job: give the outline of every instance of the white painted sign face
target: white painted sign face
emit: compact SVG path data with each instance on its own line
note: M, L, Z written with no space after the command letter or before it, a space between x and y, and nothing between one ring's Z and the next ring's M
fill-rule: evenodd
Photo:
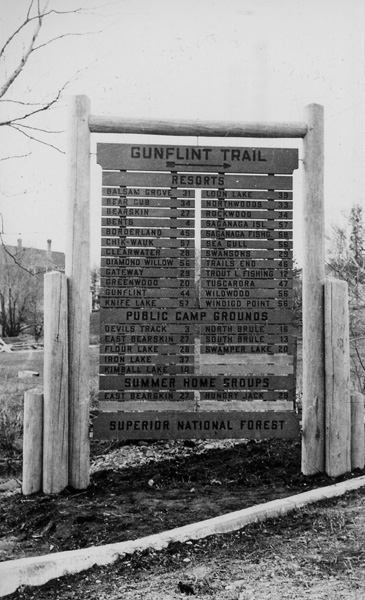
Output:
M102 208L100 400L110 410L127 411L133 408L151 410L154 403L160 403L154 419L165 421L165 427L149 430L149 437L195 437L189 416L185 429L171 411L172 402L180 409L204 412L211 402L222 402L221 410L239 402L292 400L294 384L290 358L283 373L280 363L293 354L292 326L292 172L298 165L298 151L293 149L200 147L163 145L98 144L98 162L102 167ZM103 437L136 438L148 435L138 426L140 414L131 412L122 420L110 412L96 420L95 433ZM298 429L289 418L274 430L270 418L265 425L238 427L236 422L251 422L247 415L235 411L231 416L233 437L286 437ZM230 429L202 425L201 436L226 437ZM206 424L214 421L211 413L201 421ZM167 404L162 415L161 401Z

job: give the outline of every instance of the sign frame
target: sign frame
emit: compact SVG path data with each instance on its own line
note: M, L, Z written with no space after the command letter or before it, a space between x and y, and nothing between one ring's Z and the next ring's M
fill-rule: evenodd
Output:
M234 122L174 121L143 119L130 119L91 114L89 98L85 96L75 96L70 99L69 139L69 218L66 260L66 273L69 285L69 361L68 380L70 414L69 437L70 467L69 484L78 489L86 489L89 483L89 382L88 377L89 321L85 316L89 313L89 289L81 275L88 273L90 238L89 207L90 199L90 134L120 133L129 134L246 138L287 138L303 140L304 249L303 290L303 437L302 470L306 476L324 471L324 354L323 287L325 279L324 256L324 203L323 199L324 159L324 107L317 104L308 104L304 110L304 120L300 122ZM280 252L287 253L284 247Z

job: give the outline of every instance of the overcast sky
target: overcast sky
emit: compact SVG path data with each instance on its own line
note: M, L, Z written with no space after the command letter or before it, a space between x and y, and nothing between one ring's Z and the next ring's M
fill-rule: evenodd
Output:
M50 7L73 10L76 6L90 9L88 14L54 15L44 22L41 42L66 33L86 34L65 37L37 51L15 83L9 98L30 102L44 100L70 79L65 95L84 94L90 97L92 114L111 114L130 117L244 121L303 121L303 106L312 103L323 104L325 109L325 184L327 228L355 203L364 203L364 0L116 0L112 2L101 0L51 0ZM2 129L0 156L30 154L30 156L0 162L0 210L3 216L4 240L11 245L21 236L23 244L46 248L46 239L51 238L55 250L65 250L67 191L67 158L61 152L31 141L16 131L7 132ZM5 41L27 11L28 0L0 0L0 36ZM97 261L100 232L100 191L98 187L98 168L93 166L92 231L93 262ZM36 123L38 127L64 132L66 127L66 100L48 114L43 113ZM301 170L295 176L295 253L301 257ZM1 66L1 78L9 75L22 47L15 45ZM235 140L215 140L214 145L271 145L267 140ZM42 138L61 149L65 149L65 133L54 133ZM129 136L93 136L92 153L97 141L131 141ZM299 140L280 140L272 144L282 147L302 147ZM0 103L1 121L11 105ZM196 139L172 138L174 142L196 143ZM198 142L210 145L213 140L200 138ZM23 37L21 44L28 45Z

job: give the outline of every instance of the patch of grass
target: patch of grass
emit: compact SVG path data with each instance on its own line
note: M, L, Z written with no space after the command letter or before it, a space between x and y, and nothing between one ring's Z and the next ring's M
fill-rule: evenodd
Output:
M21 411L15 412L9 416L5 410L0 410L0 449L7 451L13 451L17 440L21 439L23 432L23 420Z
M43 387L43 351L31 351L27 352L23 352L3 353L1 357L0 394L0 408L10 412L19 410L23 405L24 392L35 387ZM19 378L17 372L27 370L39 373L39 377L33 377Z
M1 358L0 393L0 449L8 451L13 449L15 441L21 439L23 426L23 416L24 394L26 391L37 387L43 387L43 351L38 352L31 351L25 352L2 353ZM27 370L40 373L39 377L33 377L19 378L17 372Z
M44 382L43 375L43 361L44 355L43 351L2 353L0 357L1 362L0 379L0 450L7 451L11 449L16 441L22 437L23 421L24 393L28 390L36 388L43 389ZM96 408L98 403L99 379L98 381L99 347L90 347L90 402L91 408ZM33 377L19 378L17 372L27 370L39 373L39 377Z

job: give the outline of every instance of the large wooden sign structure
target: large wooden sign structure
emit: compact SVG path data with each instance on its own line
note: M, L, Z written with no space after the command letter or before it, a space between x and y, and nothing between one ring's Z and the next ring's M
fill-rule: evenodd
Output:
M102 306L101 315L100 414L93 424L96 436L114 438L290 437L298 434L298 422L290 408L293 392L293 346L290 319L292 304L292 174L298 165L297 151L292 149L136 144L100 144L97 152L103 169L102 232ZM90 133L119 133L229 137L303 138L304 196L302 472L307 475L325 471L333 477L364 465L363 397L350 396L349 381L350 359L346 284L325 279L324 258L323 161L323 108L315 104L306 108L306 123L187 123L136 121L90 115L88 98L76 97L72 104L70 129L69 218L66 274L50 273L45 276L45 335L44 394L34 390L25 397L23 493L58 493L68 485L84 490L89 485L89 395Z
M293 405L292 270L292 172L299 166L297 149L253 147L209 147L132 144L97 144L97 159L102 168L102 211L100 397L102 412L94 423L94 437L128 439L187 437L295 437L299 432L298 420L289 409Z
M303 170L304 178L303 189L304 205L303 224L304 236L303 295L303 435L302 470L304 474L312 474L324 471L325 455L324 401L325 397L324 372L324 334L323 311L323 291L325 279L324 260L324 224L323 191L324 156L323 147L323 107L313 104L305 108L305 122L267 123L227 122L179 122L123 119L119 117L98 116L90 114L90 102L86 96L76 96L72 102L70 116L69 154L70 158L69 179L69 233L66 257L66 274L68 282L68 312L69 316L68 339L68 369L69 437L69 484L78 489L85 489L89 482L89 362L88 356L89 348L89 294L90 230L89 218L90 192L90 134L110 133L197 136L231 138L303 138ZM174 164L166 165L167 168L154 173L158 183L149 184L151 176L146 169L141 180L142 162L134 174L128 173L129 169L117 163L113 177L117 178L116 186L112 185L110 180L105 180L105 187L137 188L139 189L152 188L175 191L184 189L188 192L194 192L194 196L185 196L196 202L200 195L202 203L222 201L218 196L218 191L227 191L232 197L227 197L226 201L239 200L233 197L234 192L244 190L266 193L265 202L277 202L280 198L268 195L277 191L290 194L290 189L275 188L275 184L286 175L275 171L266 173L252 172L245 174L239 171L236 179L247 177L245 184L234 184L236 171L232 171L225 164L233 165L234 155L228 151L225 157L223 152L219 154L220 161L216 163L220 167L211 167L206 171L196 165L192 171L182 171L180 162L189 163L192 157L182 154L178 155L176 150L172 150L172 154L154 158ZM200 219L215 222L212 227L204 224L203 234L201 238L204 242L201 260L213 260L217 258L211 251L219 248L214 247L213 242L222 242L222 238L211 236L209 232L227 232L238 231L242 234L247 233L244 228L237 229L225 226L229 219L245 222L246 218L228 217L227 210L261 210L253 207L236 208L225 203L224 209L224 219L221 218L222 205L206 205L200 210L221 211L217 216L203 214ZM160 257L172 260L184 260L183 256L167 256L166 250L171 247L178 255L181 250L189 249L189 246L174 246L176 240L190 241L190 237L178 235L180 230L190 230L186 227L179 227L178 219L184 218L176 214L184 208L177 205L184 199L176 193L170 195L176 206L168 210L175 211L175 216L171 216L169 231L175 229L176 233L170 236L166 235L166 227L156 227L161 230L161 236L152 236L149 240L156 238L154 248L164 250ZM281 241L288 245L281 250L291 252L291 239L275 237L270 233L272 239L263 239L255 238L256 246L252 247L253 239L235 238L225 235L223 248L225 256L219 260L245 261L245 257L228 254L230 250L240 250L239 244L244 242L248 243L247 250L271 252L279 249L274 246ZM205 308L196 307L200 310L213 311L213 323L199 324L204 327L219 325L214 319L214 313L218 313L225 308L222 303L230 297L218 291L230 291L224 289L223 285L218 285L212 289L202 284L200 298L206 302ZM194 392L194 400L179 401L173 405L174 409L182 402L195 402L198 409L198 402L220 402L221 407L225 404L216 399L210 400L208 393L215 393L217 399L219 392L225 393L226 388L223 384L222 389L187 389L185 393ZM202 362L199 366L199 373L170 374L175 380L182 376L187 379L204 375L204 367ZM268 324L272 330L267 329L262 332L249 332L255 335L278 335L272 328L282 324L272 319ZM196 156L193 160L206 166L215 155L213 150L205 155ZM255 186L251 187L246 183L254 184L255 177L266 176L268 185L261 189ZM170 290L168 295L162 296L157 295L157 298L172 300L178 289L164 284L163 290ZM127 225L121 228L125 232L114 236L110 235L110 240L133 239L126 234ZM154 299L153 285L139 288L142 297L144 290L151 292L149 299ZM215 185L205 185L204 178L216 175ZM248 268L234 262L233 266L224 266L218 268L235 270L235 269ZM220 362L223 356L199 352L200 357L213 357ZM251 215L250 221L258 220L259 222L272 221L271 215L266 219ZM147 413L144 420L141 413L141 422L132 427L149 427L143 421L149 421ZM240 365L248 365L247 353L239 356ZM206 262L202 270L217 269L218 265ZM186 290L191 289L190 274L186 273L182 280L187 281ZM266 288L266 299L278 301L280 296L269 296L270 288ZM265 421L267 413L261 413L262 419L261 426L264 430L269 426ZM236 280L235 275L221 278L215 277L215 281ZM267 374L266 367L259 372L257 366L257 377ZM142 159L148 163L152 160L142 155L131 159ZM129 406L128 401L124 401L124 409L133 411L134 407ZM132 307L132 320L134 311L143 311L145 307ZM163 210L167 206L154 204L155 210ZM124 247L117 241L115 245L110 242L110 248ZM202 196L216 190L217 197ZM170 336L180 335L180 331L170 330ZM155 225L140 224L142 228L155 228ZM215 301L215 305L207 307L207 299ZM104 307L113 310L127 310L122 307ZM171 307L165 307L169 323ZM174 324L180 327L182 323L177 321L175 312ZM128 205L124 208L138 208L138 204ZM257 230L271 230L269 226L260 227ZM214 367L219 378L219 362ZM246 163L238 158L234 165ZM185 323L189 330L185 335L190 336L190 324ZM250 163L264 164L266 162L257 160ZM231 370L238 368L232 360ZM235 313L236 307L229 307L229 311ZM231 418L227 416L227 432ZM156 267L143 264L144 269ZM132 250L132 245L126 243L125 247ZM209 347L210 343L206 338L204 345ZM268 210L278 211L267 204ZM125 335L140 334L126 331ZM205 330L204 336L214 334ZM231 245L232 241L237 243L236 249ZM194 331L194 357L195 355L195 329ZM214 292L211 296L207 295L208 290ZM183 267L185 271L190 270L190 266ZM260 202L263 198L257 197L255 201ZM117 325L112 318L110 325ZM130 219L135 219L138 215L131 215ZM130 424L125 421L125 426L131 428ZM132 253L131 258L140 258ZM117 377L126 377L122 374L116 374ZM234 400L229 400L235 409ZM153 324L151 320L142 323ZM214 335L223 333L216 330ZM187 205L184 210L192 210ZM231 325L228 320L223 325ZM148 216L141 217L146 219L153 218ZM256 360L262 355L257 353ZM254 308L247 306L243 310ZM261 326L268 327L262 321ZM237 325L246 325L243 321ZM185 260L192 260L187 255ZM259 300L260 296L251 298ZM105 373L106 378L112 376ZM263 393L267 390L262 386ZM163 239L164 245L159 245ZM178 356L186 354L179 352ZM160 352L160 358L165 356ZM189 407L184 406L184 412ZM256 260L262 259L257 255ZM125 174L119 170L126 170ZM139 229L136 225L132 229ZM104 259L109 256L105 253ZM246 250L242 245L241 250ZM114 427L119 427L116 422ZM107 214L102 218L108 218ZM115 218L111 214L109 218ZM173 225L172 219L176 219ZM241 307L237 307L240 313ZM103 335L109 335L106 331ZM241 335L247 335L243 331ZM286 258L291 259L289 254ZM150 256L154 259L159 257ZM188 357L192 354L187 352ZM108 248L106 243L104 249ZM285 389L280 387L279 391ZM166 272L168 267L166 262ZM194 367L198 367L197 362ZM105 238L109 237L106 233Z

